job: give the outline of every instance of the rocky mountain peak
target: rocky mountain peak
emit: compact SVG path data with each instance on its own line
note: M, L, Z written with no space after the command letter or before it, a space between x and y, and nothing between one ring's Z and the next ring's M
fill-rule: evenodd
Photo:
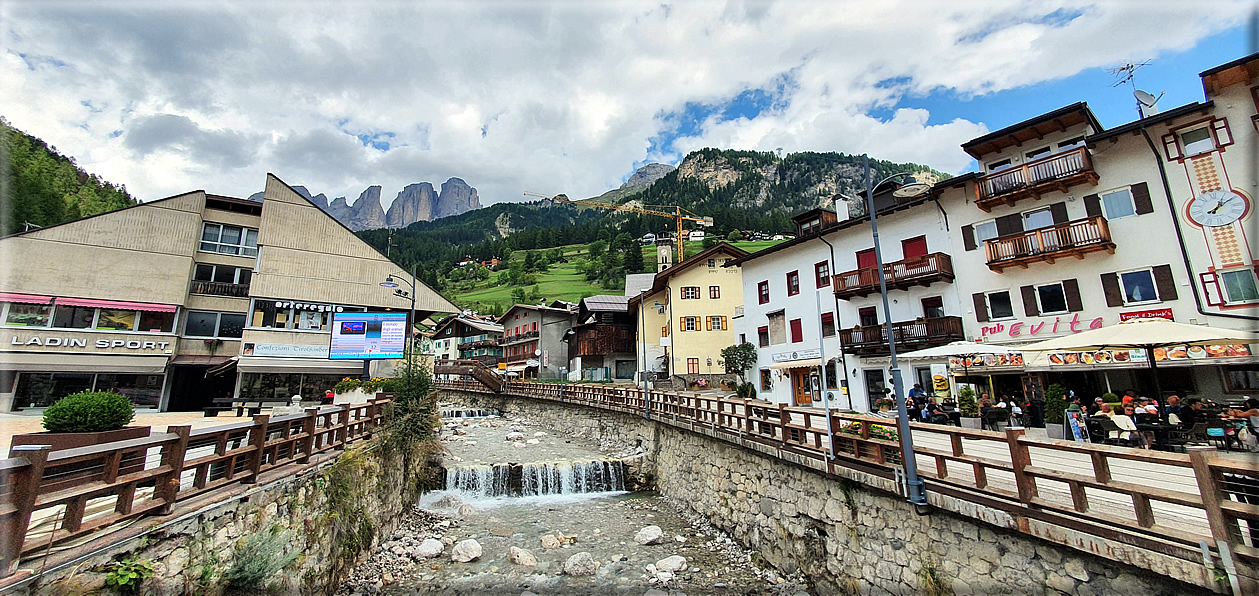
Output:
M672 166L658 163L650 163L640 168L624 183L618 189L626 189L649 185L659 179L676 169Z
M354 230L371 229L384 227L386 223L386 214L380 203L381 186L373 185L364 190L352 206L349 221L345 224Z
M439 200L438 196L431 183L427 182L409 184L400 191L392 203L386 215L386 225L391 228L401 228L417 221L428 221L433 219L433 211Z
M440 194L433 215L434 219L462 213L481 207L476 189L470 186L460 178L452 177L441 185Z

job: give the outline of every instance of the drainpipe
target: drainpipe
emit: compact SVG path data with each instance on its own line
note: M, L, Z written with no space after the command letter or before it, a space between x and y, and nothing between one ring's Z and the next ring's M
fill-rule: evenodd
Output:
M1259 321L1259 317L1226 313L1205 312L1194 274L1193 269L1177 214L1177 210L1173 200L1169 182L1163 160L1157 148L1149 135L1145 125L1142 125L1140 129L1152 153L1160 174L1161 183L1163 187L1180 250L1189 280L1197 312L1202 315L1252 321Z
M837 367L842 369L844 383L845 387L841 387L841 393L844 393L848 399L848 410L852 410L851 393L852 389L848 373L848 369L842 345L839 340L838 331L843 328L840 323L840 311L839 298L835 296L834 301L835 305L834 320L836 328L836 335L838 348L837 353ZM834 269L836 263L834 246L824 238L825 231L820 231L818 238L828 246L830 254L830 262L828 266L828 272L832 277L832 295L834 289L833 285Z

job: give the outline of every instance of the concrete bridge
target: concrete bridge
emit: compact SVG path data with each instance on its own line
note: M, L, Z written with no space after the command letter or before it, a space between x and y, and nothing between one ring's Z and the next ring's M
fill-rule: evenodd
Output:
M840 591L911 593L946 585L956 593L1028 592L1049 589L1070 593L1259 593L1259 506L1234 500L1236 474L1256 476L1254 457L1202 448L1179 454L1030 438L1020 428L997 432L913 423L915 453L932 511L918 511L903 499L900 438L888 419L836 413L822 411L744 400L655 392L645 395L640 388L505 381L500 392L470 380L436 382L446 399L525 415L544 423L575 428L603 438L648 444L652 461L645 467L662 493L691 503L695 510L757 549L775 566L815 570L814 584Z

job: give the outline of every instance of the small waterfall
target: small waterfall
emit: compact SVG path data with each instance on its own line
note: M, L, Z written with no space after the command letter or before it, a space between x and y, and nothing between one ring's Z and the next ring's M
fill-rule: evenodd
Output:
M624 466L622 462L605 460L588 462L559 462L522 464L521 469L520 495L531 496L600 492L625 490L624 477Z
M464 409L462 410L442 410L441 415L443 419L457 419L478 418L497 417L501 415L497 410L484 409Z
M446 491L461 493L480 498L506 495L510 494L509 487L509 478L511 474L511 465L501 464L493 466L483 465L466 466L449 469L446 475Z

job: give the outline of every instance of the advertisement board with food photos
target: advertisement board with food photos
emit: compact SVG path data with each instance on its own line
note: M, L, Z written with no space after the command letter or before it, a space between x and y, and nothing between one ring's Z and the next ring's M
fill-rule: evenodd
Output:
M1141 349L1127 350L1073 351L1050 352L1046 356L1048 364L1055 366L1124 364L1132 362L1145 362L1147 358L1146 350ZM1153 355L1156 362L1187 360L1202 360L1216 358L1243 357L1252 355L1247 345L1212 345L1210 346L1179 346L1153 349Z

